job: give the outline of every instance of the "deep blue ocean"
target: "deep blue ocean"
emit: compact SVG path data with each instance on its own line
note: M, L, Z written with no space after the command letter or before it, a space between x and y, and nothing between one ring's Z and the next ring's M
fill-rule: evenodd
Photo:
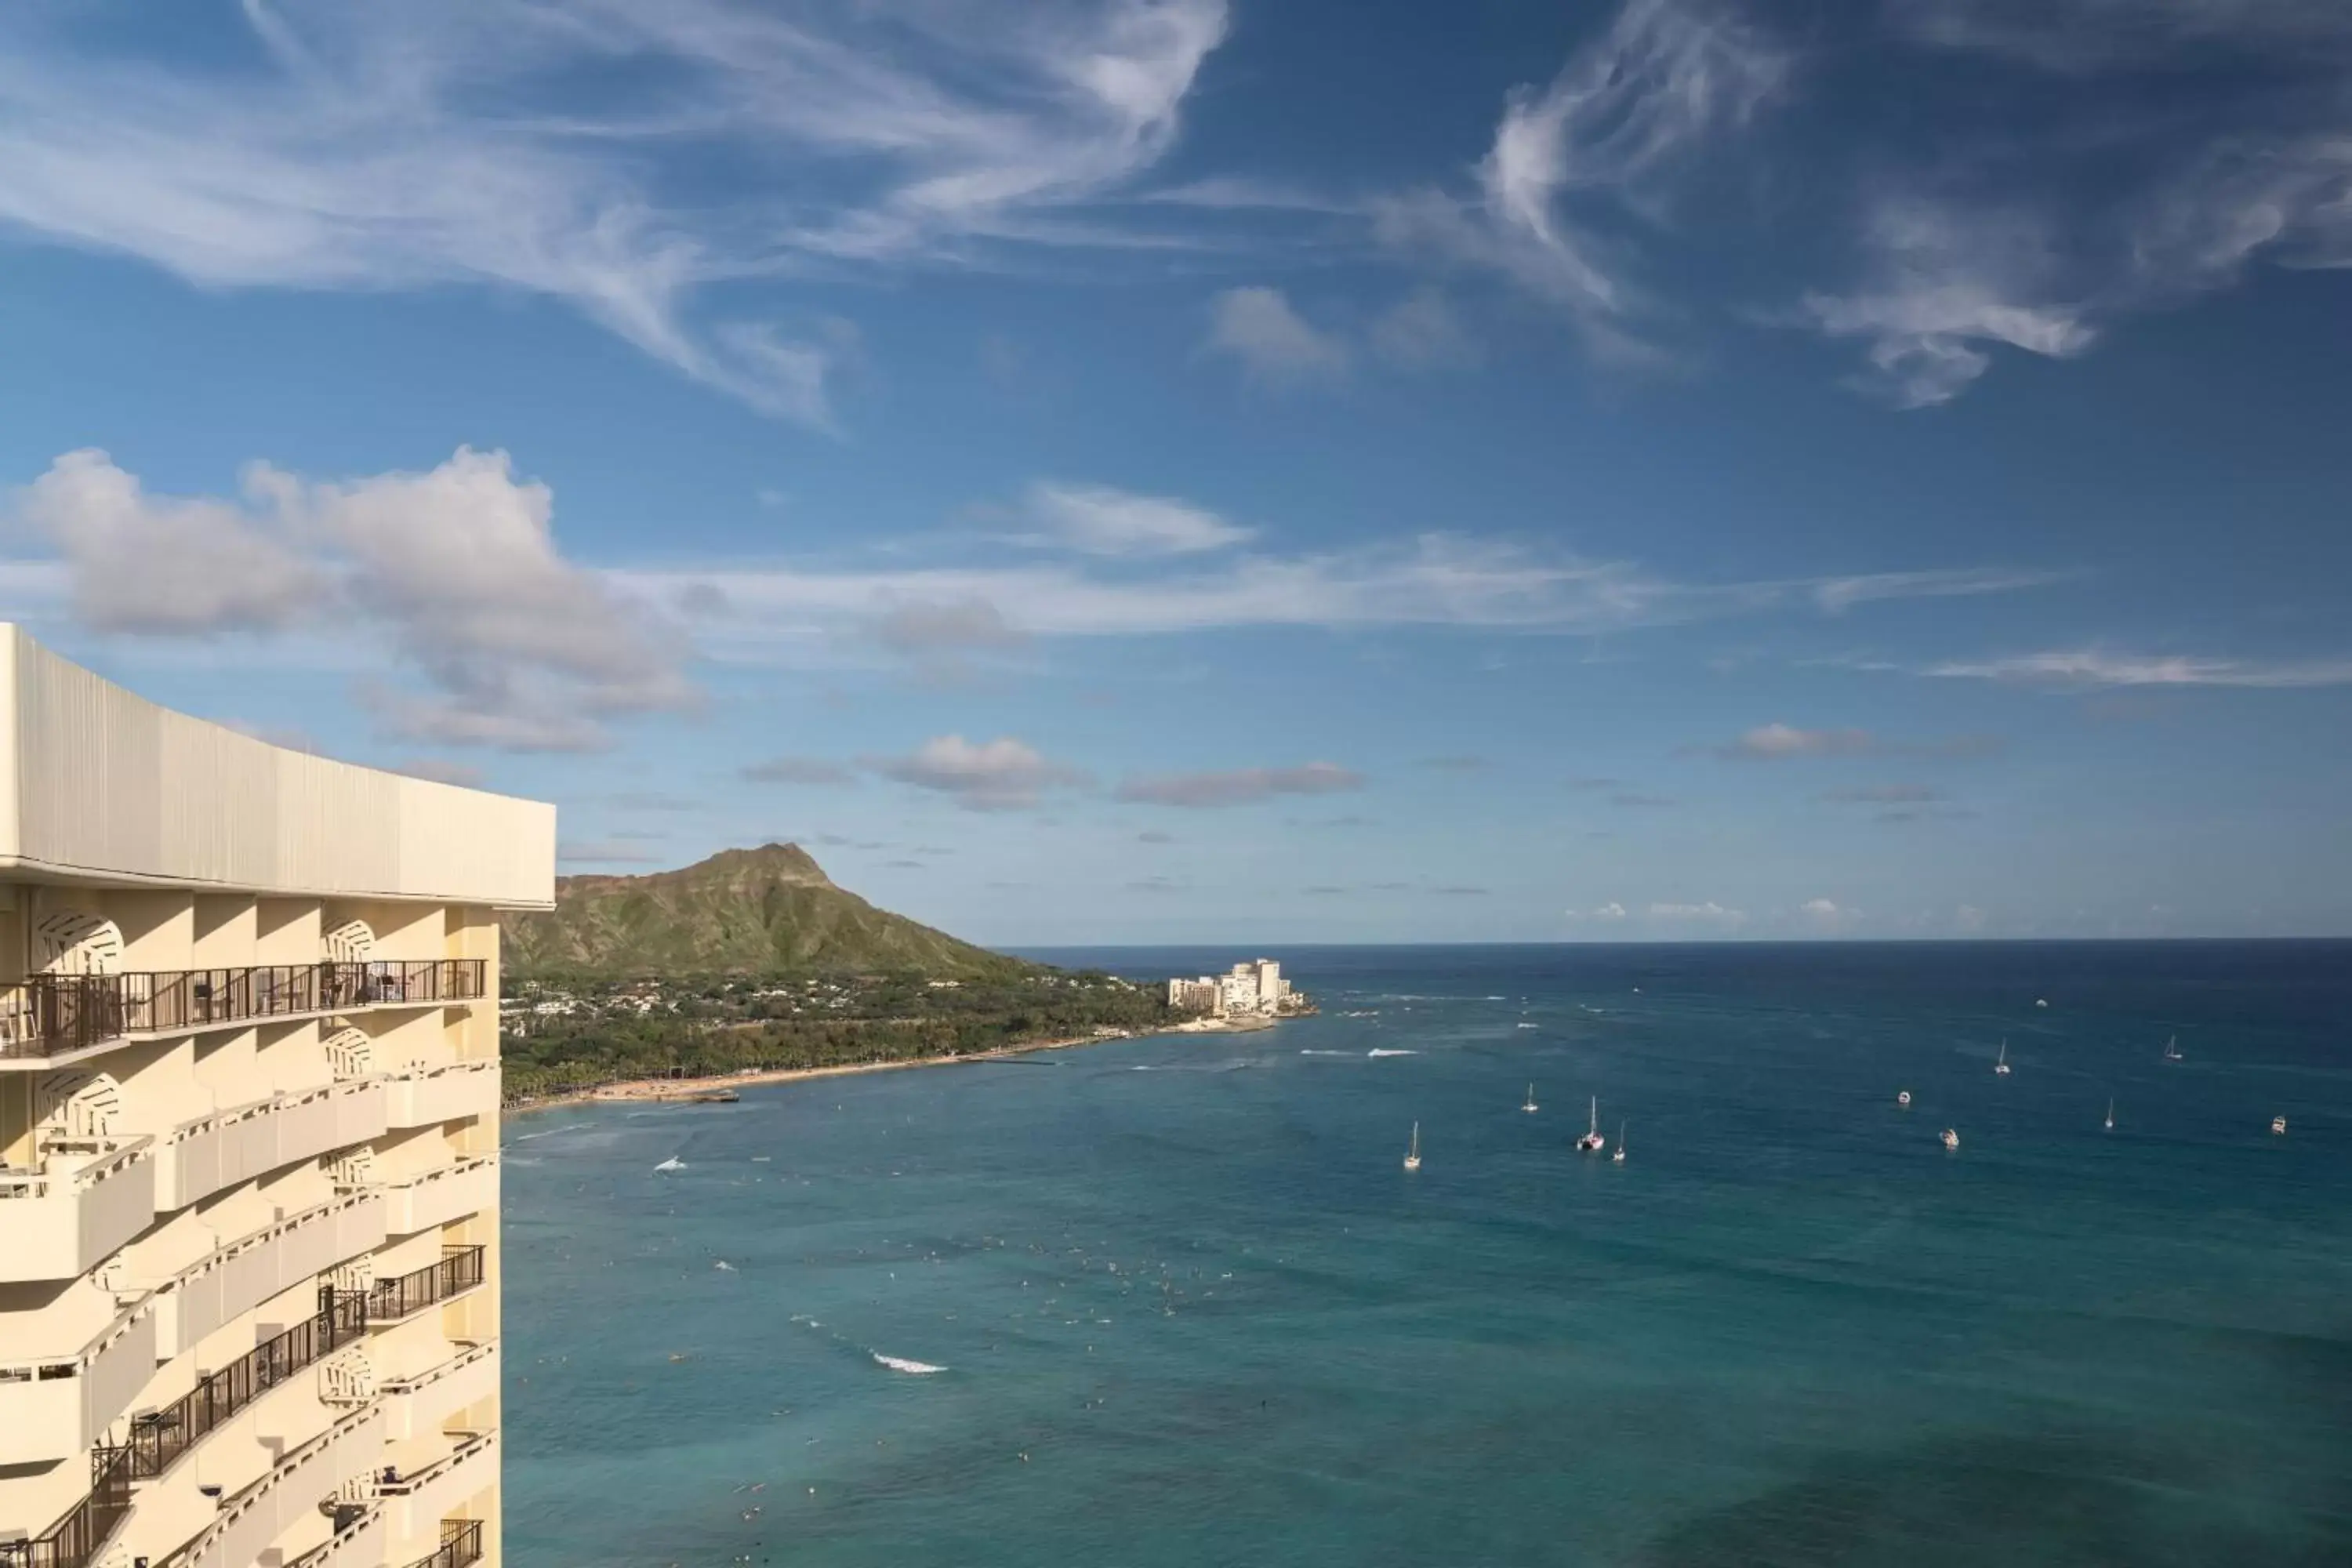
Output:
M562 1109L509 1121L506 1134L506 1546L519 1568L770 1563L803 1568L1464 1564L2352 1564L2352 943L1297 948L1274 953L1324 1010L1263 1034L1148 1039L1006 1061L750 1089L737 1106ZM1253 952L1131 949L1039 954L1145 979L1223 966ZM1625 1164L1574 1151L1592 1095L1612 1143L1627 1129ZM1424 1168L1401 1168L1417 1119Z

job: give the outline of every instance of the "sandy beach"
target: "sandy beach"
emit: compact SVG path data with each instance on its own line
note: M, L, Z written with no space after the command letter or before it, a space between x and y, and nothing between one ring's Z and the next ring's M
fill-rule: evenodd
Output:
M849 1075L988 1061L1141 1037L1170 1031L1152 1031L1143 1035L1122 1034L1040 1041L971 1054L936 1056L803 1068L764 1069L698 1078L639 1079L615 1081L579 1092L548 1097L505 1108L503 1117L510 1119L560 1108L610 1101L637 1102L679 1100L744 1087Z

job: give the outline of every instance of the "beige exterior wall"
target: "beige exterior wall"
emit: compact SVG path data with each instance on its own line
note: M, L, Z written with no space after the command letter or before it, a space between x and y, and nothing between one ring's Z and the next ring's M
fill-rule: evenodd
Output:
M553 809L293 753L142 701L0 625L0 1568L14 1565L93 1496L93 1468L117 1449L141 1455L127 1511L106 1512L92 1568L153 1563L404 1568L439 1549L445 1522L479 1521L484 1562L499 1562L497 910L552 900ZM108 1027L68 1037L37 1000L139 995L173 987L204 1015L107 1014ZM157 1441L184 1396L206 1388L227 1415L185 1447ZM237 1376L268 1345L291 1375ZM421 1271L443 1289L394 1283ZM333 974L305 991L285 978Z

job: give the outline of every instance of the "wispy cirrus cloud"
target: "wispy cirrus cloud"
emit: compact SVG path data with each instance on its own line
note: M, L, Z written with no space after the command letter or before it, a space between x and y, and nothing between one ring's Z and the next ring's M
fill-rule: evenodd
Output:
M2258 261L2305 268L2352 266L2352 102L2342 91L2342 64L2352 58L2352 9L2281 0L1888 0L1889 19L1927 64L1965 55L1964 68L1981 77L1987 63L2011 68L1999 92L1974 95L2000 107L2000 121L1940 137L1937 165L1885 176L1860 190L1861 262L1850 286L1809 291L1789 319L1864 346L1865 384L1904 408L1948 403L1985 374L2003 351L2060 360L2086 353L2116 321L2233 285ZM2198 71L2194 95L2156 91L2170 72Z
M1627 224L1662 214L1668 180L1702 149L1748 122L1784 86L1792 65L1790 52L1750 25L1737 10L1685 0L1630 0L1603 34L1577 51L1545 89L1517 88L1507 97L1491 147L1476 170L1477 195L1465 198L1429 189L1388 201L1377 209L1380 232L1390 243L1493 271L1569 312L1598 344L1629 347L1626 324L1648 306L1645 291L1621 254Z
M1254 531L1232 522L1207 509L1177 499L1137 493L1107 486L1042 480L1031 486L1026 497L1025 514L1039 525L1038 532L1015 537L1017 542L1064 547L1094 556L1137 558L1177 556L1218 551L1247 542Z
M952 5L776 9L732 0L587 0L559 9L527 0L427 0L418 5L349 6L326 0L249 0L208 11L220 35L170 54L143 29L93 29L43 7L11 7L0 19L0 220L64 245L137 256L206 286L364 289L482 283L558 298L676 369L782 418L833 428L832 385L845 352L837 324L720 316L706 301L709 288L849 264L985 266L1025 250L1119 245L1127 237L1090 211L1147 174L1174 142L1197 70L1227 31L1225 0L1055 0L1006 11ZM723 156L742 188L715 207L697 171Z

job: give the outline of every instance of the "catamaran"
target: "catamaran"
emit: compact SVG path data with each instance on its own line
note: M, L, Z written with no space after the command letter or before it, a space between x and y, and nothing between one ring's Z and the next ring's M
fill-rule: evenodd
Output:
M1611 1157L1613 1163L1622 1164L1626 1162L1625 1133L1625 1123L1621 1121L1620 1137Z
M1606 1146L1606 1140L1598 1132L1597 1117L1597 1095L1591 1101L1589 1131L1578 1139L1576 1146L1581 1152L1599 1152Z
M1997 1076L2009 1076L2011 1069L2006 1062L2006 1042L2005 1037L2001 1042L1999 1055L1993 1070Z
M1403 1160L1403 1168L1408 1172L1418 1172L1422 1163L1419 1152L1418 1136L1418 1124L1416 1121L1412 1125L1409 1150Z
M1539 1109L1535 1097L1534 1087L1531 1081L1528 1087L1526 1099L1521 1108L1524 1112L1533 1114Z

